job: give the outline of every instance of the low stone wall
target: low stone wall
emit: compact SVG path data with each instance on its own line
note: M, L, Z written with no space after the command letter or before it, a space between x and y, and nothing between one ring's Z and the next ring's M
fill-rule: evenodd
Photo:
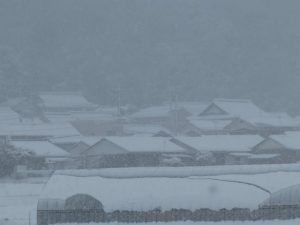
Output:
M44 225L60 223L71 223L108 222L122 222L126 223L151 222L160 222L183 221L212 221L235 220L251 220L251 211L247 209L237 209L227 210L225 209L217 211L208 209L201 209L193 211L189 210L181 209L174 209L167 211L162 211L158 209L145 212L141 211L115 211L110 213L106 213L101 210L37 210L37 225Z
M107 213L102 210L48 210L50 211L42 210L37 210L37 225L45 225L61 223L68 223L111 222L136 223L155 222L189 221L244 221L267 220L272 220L276 219L283 220L300 218L300 207L296 206L295 207L287 206L279 206L281 207L263 208L252 211L248 209L236 208L230 210L224 209L219 210L199 209L194 211L182 209L174 209L167 211L162 211L158 209L145 212L143 211L116 211Z

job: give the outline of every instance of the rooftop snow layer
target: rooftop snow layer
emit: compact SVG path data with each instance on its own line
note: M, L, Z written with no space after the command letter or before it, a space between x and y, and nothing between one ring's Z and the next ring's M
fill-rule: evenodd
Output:
M192 119L194 120L189 120L189 121L191 124L199 129L209 131L223 130L224 128L232 122L232 120L214 120Z
M253 117L241 116L241 118L248 122L249 122L254 125L259 127L261 126L280 127L296 127L298 126L296 120L288 115L289 114L280 113L282 114L270 113L265 113L264 115L260 116Z
M28 124L12 124L5 126L0 126L0 135L11 136L49 136L53 137L70 136L74 136L78 135L79 136L80 134L74 127L67 123L61 123L57 124L36 124L32 125Z
M178 106L179 108L183 108L188 112L192 115L190 116L198 116L208 105L208 103L206 103L195 101L188 101L186 102L178 102Z
M65 151L47 141L11 141L10 144L14 147L20 150L22 150L34 153L36 156L45 157L65 157L69 155L70 154Z
M161 131L168 133L169 133L169 131L163 127L159 125L154 125L150 124L146 126L143 124L125 124L124 127L124 131L130 134L144 136L152 136L160 132Z
M131 115L132 118L138 118L151 117L149 118L158 117L165 117L169 116L170 108L170 106L151 106L153 107L148 107L137 112Z
M253 150L251 149L265 139L258 135L204 135L206 136L196 137L175 137L174 140L178 140L179 142L191 147L195 150L202 152L208 151L241 152L247 152Z
M183 148L175 144L170 141L170 138L158 137L150 137L131 136L127 137L109 137L103 138L100 142L105 140L110 142L130 152L187 152Z
M81 142L82 142L90 146L94 145L95 144L99 141L100 141L102 137L98 137L94 136L90 137L86 136L71 136L69 137L63 137L53 138L50 140L52 143L59 144L77 144Z
M63 108L68 107L95 107L95 105L87 101L85 97L79 93L69 92L44 92L39 95L45 107L59 107Z
M271 135L270 138L275 141L282 145L286 148L294 150L300 150L300 132L286 132L286 134L278 135Z
M216 105L221 109L229 114L229 115L239 117L245 115L258 116L262 116L265 112L257 106L250 100L244 99L216 99L212 102Z

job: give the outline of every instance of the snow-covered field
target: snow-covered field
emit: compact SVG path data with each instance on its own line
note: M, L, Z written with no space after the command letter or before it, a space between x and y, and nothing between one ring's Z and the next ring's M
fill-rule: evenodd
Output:
M29 225L29 217L31 221L31 224L35 224L36 218L36 209L37 201L42 190L47 180L48 179L42 178L36 179L29 179L17 181L11 180L0 180L0 220L3 221L8 218L8 222L3 224Z
M25 179L16 181L11 179L4 180L0 180L0 224L6 217L12 224L21 225L29 225L29 217L31 217L31 225L35 225L36 219L36 212L37 202L44 189L48 178L35 178L33 179ZM300 172L271 172L273 173L253 174L246 175L242 174L229 175L207 176L192 176L188 178L192 182L199 180L209 181L211 179L232 180L253 183L258 185L272 192L278 191L279 189L296 184L300 184ZM262 222L264 221L254 222L221 222L217 223L201 222L196 223L190 222L169 223L169 225L177 225L181 224L192 225L211 225L209 224L226 225L232 224L235 225L256 225L260 224L267 225L289 225L300 224L300 220L296 220L292 221L270 221ZM224 188L229 184L225 182ZM119 224L117 223L111 223L111 225ZM116 185L121 183L116 182ZM175 169L179 171L179 168ZM167 190L173 190L171 188ZM161 225L159 223L155 225Z

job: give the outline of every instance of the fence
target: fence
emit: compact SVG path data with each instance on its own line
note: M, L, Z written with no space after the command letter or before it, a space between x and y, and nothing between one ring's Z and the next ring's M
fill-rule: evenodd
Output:
M214 222L221 221L246 221L269 220L273 220L277 219L282 220L300 218L300 206L277 206L279 207L263 208L252 210L239 208L235 208L230 210L224 209L219 210L203 209L199 209L194 211L182 209L174 209L167 211L162 211L159 209L148 211L116 211L108 213L102 210L51 210L53 211L41 210L37 210L37 225L46 225L60 223L88 223L93 222L97 223L110 222L136 223L155 222L191 221L210 221Z

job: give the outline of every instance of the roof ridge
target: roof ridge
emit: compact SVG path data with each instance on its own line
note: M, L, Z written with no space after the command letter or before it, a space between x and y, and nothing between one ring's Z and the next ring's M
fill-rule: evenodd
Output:
M250 99L234 99L220 98L216 98L212 101L215 102L243 102L252 103L254 102Z

